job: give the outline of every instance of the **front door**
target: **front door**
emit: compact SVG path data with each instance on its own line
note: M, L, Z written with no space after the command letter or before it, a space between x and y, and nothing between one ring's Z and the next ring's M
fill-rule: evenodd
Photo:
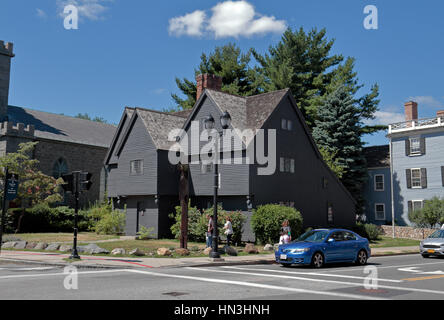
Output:
M140 218L141 214L143 217L145 208L144 207L144 203L142 202L138 202L137 205L136 228L136 234L139 233L140 225Z

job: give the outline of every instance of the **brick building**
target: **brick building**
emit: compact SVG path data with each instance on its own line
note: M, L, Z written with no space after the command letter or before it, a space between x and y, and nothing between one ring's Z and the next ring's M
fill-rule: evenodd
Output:
M101 123L19 107L8 105L8 101L10 80L11 60L14 56L12 43L5 43L0 40L0 155L15 152L20 143L34 141L38 142L34 152L33 157L39 161L40 170L45 174L58 178L62 174L73 171L87 171L93 174L93 185L90 191L82 196L81 204L85 205L99 199L103 193L105 180L103 166L103 162L108 148L115 133L116 126Z

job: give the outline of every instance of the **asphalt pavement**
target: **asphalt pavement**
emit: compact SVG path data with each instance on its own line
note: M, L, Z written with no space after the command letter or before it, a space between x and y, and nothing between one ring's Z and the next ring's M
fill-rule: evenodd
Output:
M404 256L376 257L371 258L368 266L360 267L348 264L331 265L319 270L308 267L295 267L287 268L276 264L262 265L223 266L205 267L114 269L78 269L76 274L71 270L66 270L62 267L19 264L0 262L0 299L18 299L22 300L33 299L43 300L92 299L131 300L135 299L158 300L234 300L243 299L263 300L344 299L372 300L377 299L411 299L440 300L444 299L444 259L435 258L425 259L418 255L406 255Z

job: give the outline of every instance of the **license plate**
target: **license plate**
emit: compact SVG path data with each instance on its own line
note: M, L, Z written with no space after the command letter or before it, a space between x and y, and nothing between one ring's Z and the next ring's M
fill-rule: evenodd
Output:
M280 260L287 260L287 255L283 254L280 255Z
M435 250L430 249L429 251L428 249L428 253L435 253Z

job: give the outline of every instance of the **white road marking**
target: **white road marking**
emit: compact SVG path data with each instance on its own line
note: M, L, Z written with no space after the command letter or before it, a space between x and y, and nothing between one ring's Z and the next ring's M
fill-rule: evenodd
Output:
M444 272L439 270L437 271L433 271L427 272L419 270L416 270L420 267L411 267L407 268L399 268L398 271L407 272L415 273L417 274L434 275L444 275Z
M36 267L32 268L18 268L10 269L8 270L19 271L32 271L45 270L49 270L57 268L58 267Z
M345 298L371 300L388 300L383 298L360 295L341 293L331 292L327 292L305 289L293 288L278 286L247 282L209 278L189 276L182 275L166 274L152 272L148 271L136 270L126 270L124 271L149 275L154 276L177 278L198 281L217 283L228 285L235 285L249 287L253 287L257 288L274 290L291 292L309 294L317 295L330 296L338 298ZM195 267L190 269L196 269Z
M301 277L288 276L267 274L259 273L243 272L223 270L209 269L193 267L186 267L189 269L199 270L203 271L225 273L246 275L255 276L266 277L283 278L288 280L292 279L310 282L317 282L337 284L352 286L358 286L362 284L352 282L338 281L333 280L317 279ZM444 291L440 291L424 289L420 289L408 287L399 287L382 285L378 285L378 288L394 290L408 291L424 293L428 293L440 295L444 295Z
M354 279L363 280L368 278L366 277L353 276L345 275L327 274L323 273L307 272L300 272L286 271L280 270L266 269L262 269L244 268L228 266L222 266L221 268L231 269L242 270L258 271L267 272L281 273L299 275L311 275L325 277L343 278ZM403 282L402 280L384 279L378 278L378 281L387 282L399 283Z
M379 269L377 270L383 269L394 268L398 268L414 266L423 266L440 264L444 264L444 261L440 261L442 262L424 263L413 264L399 265L384 266L380 267L381 266L375 266ZM364 270L365 267L346 267L342 268L338 268L333 270L327 270L323 271L324 273L327 272L336 272L351 271L355 271ZM373 264L368 264L371 265Z

